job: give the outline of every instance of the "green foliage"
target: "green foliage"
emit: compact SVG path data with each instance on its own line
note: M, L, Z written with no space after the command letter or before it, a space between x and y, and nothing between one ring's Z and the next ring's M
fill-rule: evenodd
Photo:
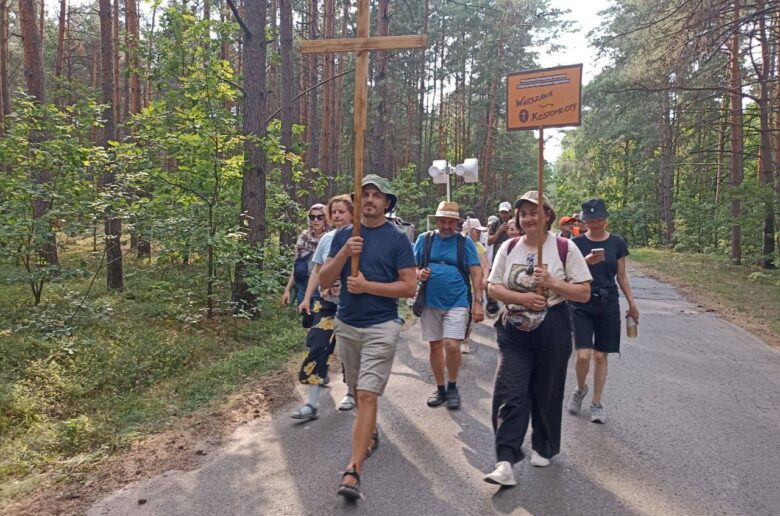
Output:
M102 208L96 193L95 179L106 162L103 150L88 143L90 131L99 124L100 107L89 99L60 109L51 104L42 105L20 92L14 99L14 111L6 120L6 132L0 140L0 162L3 167L3 180L0 184L0 258L17 264L17 269L7 280L30 285L35 304L40 303L43 287L59 274L72 274L78 271L65 271L46 262L40 252L59 227L66 234L82 233ZM35 217L34 204L37 200L51 206L44 217ZM37 181L36 177L43 170L52 178L45 182Z
M669 245L680 251L726 254L731 250L730 228L737 223L742 231L742 256L746 263L755 263L763 259L764 230L768 209L778 215L778 203L772 185L761 186L758 182L759 116L755 98L745 102L744 135L744 181L739 185L730 185L729 127L725 119L728 109L725 72L727 55L708 38L712 37L711 14L682 4L633 0L619 1L609 9L606 21L591 39L613 61L584 88L585 113L582 127L567 134L564 140L564 152L556 167L554 181L558 196L568 213L578 210L580 201L593 197L603 197L611 211L610 228L636 245ZM672 200L674 231L671 242L666 242L661 210L664 188L661 175L665 126L671 136L671 164L673 176L667 192ZM740 215L731 215L731 199L742 202ZM750 67L743 70L745 83L754 82ZM749 19L752 7L744 6L743 14Z

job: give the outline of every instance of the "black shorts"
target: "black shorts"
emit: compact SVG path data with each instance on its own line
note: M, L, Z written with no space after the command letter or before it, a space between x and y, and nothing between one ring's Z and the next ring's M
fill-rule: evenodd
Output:
M570 303L574 330L575 349L592 349L606 353L620 353L621 322L619 300L616 295L601 295L595 292L587 303Z

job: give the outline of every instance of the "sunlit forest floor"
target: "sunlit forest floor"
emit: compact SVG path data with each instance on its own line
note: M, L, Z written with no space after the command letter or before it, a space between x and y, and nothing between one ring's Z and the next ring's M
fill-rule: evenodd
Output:
M0 471L0 501L31 490L44 482L72 480L108 455L130 446L137 439L166 428L200 408L216 404L238 388L282 367L296 350L302 350L303 331L292 310L280 308L274 300L268 300L256 321L235 317L225 309L214 319L204 318L204 290L192 272L200 263L187 266L154 264L125 258L125 292L107 293L101 273L85 298L100 257L91 252L91 242L83 241L60 258L70 273L45 286L42 303L35 307L28 285L13 282L16 269L9 263L0 264ZM229 299L228 292L220 292L220 298Z
M736 324L752 332L776 348L780 348L780 270L765 270L754 266L730 264L726 256L672 252L658 249L643 248L631 250L630 261L639 265L640 269L676 285L692 300L716 312Z

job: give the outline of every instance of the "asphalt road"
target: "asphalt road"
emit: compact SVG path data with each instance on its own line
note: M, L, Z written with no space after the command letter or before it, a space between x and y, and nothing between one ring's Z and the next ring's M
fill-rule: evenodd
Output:
M335 405L346 388L335 378L323 402L320 420L301 424L289 418L294 405L241 427L220 451L212 453L197 471L175 471L128 486L92 506L89 515L329 515L352 514L389 515L576 514L780 514L780 354L746 332L681 299L671 287L654 280L634 275L631 282L641 311L639 338L623 341L623 354L612 357L604 401L609 419L606 425L591 424L586 415L564 415L562 451L547 468L532 468L526 461L515 466L518 487L502 490L481 480L494 464L490 407L497 353L492 326L477 325L472 354L465 356L460 383L464 404L460 411L427 408L425 400L433 389L425 344L420 342L417 324L404 331L388 389L380 404L380 424L384 439L376 453L367 462L363 481L364 499L353 505L334 494L347 460L352 414L335 411ZM572 359L566 391L574 384Z

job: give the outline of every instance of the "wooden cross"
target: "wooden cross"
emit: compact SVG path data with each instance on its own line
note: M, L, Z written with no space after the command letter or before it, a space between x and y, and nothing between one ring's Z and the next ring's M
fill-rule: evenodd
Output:
M355 178L354 191L353 236L360 236L361 214L361 204L364 144L367 113L368 65L368 51L373 50L424 48L427 42L427 35L414 35L369 37L369 23L370 11L369 0L357 0L357 37L322 40L311 40L299 42L301 54L344 52L356 52L354 107L354 116L353 120L355 136L354 159ZM352 276L357 276L359 267L359 255L352 258Z

